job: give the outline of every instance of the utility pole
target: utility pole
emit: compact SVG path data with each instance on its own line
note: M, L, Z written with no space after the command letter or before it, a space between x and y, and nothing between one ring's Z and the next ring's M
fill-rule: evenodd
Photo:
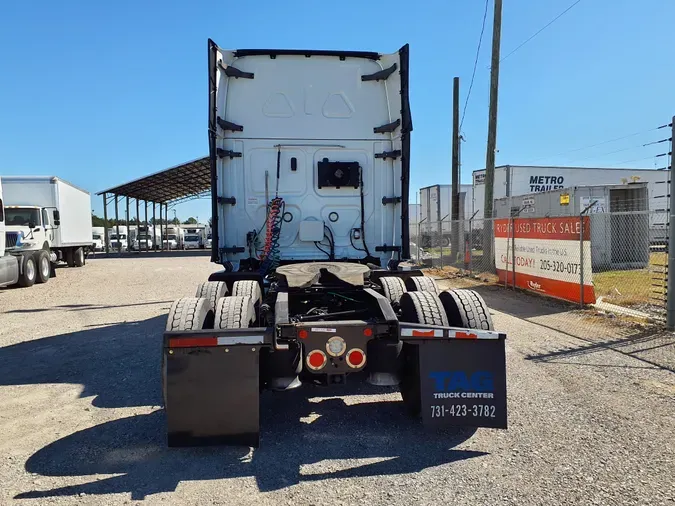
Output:
M668 261L666 298L667 304L667 326L668 330L675 330L675 246L674 242L675 234L675 180L673 176L675 167L675 115L671 121L671 136L670 153L671 157L670 162L670 169L668 172L670 183L668 187L670 196L669 215L669 229L667 249L667 257Z
M460 115L459 94L459 77L454 77L453 82L453 121L452 154L452 193L451 200L452 204L451 211L451 263L455 262L459 252L459 229L460 231L459 216L459 190L460 186L459 161L459 139L460 135L459 128Z
M491 67L488 132L486 159L485 188L484 203L485 207L484 212L485 221L484 226L483 254L484 262L490 262L483 267L492 266L492 257L493 243L492 232L493 228L492 217L494 194L494 180L496 145L499 77L500 47L502 12L502 0L495 0L494 12Z

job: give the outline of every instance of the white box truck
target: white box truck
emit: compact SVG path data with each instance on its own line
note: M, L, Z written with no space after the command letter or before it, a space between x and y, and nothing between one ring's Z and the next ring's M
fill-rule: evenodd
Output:
M5 232L6 247L10 253L21 257L19 285L29 286L37 282L46 282L54 273L52 264L62 260L72 267L80 267L85 264L86 254L92 247L91 203L90 194L56 177L50 176L3 176L1 182L4 196Z
M159 224L155 226L151 225L140 225L137 235L132 244L132 249L136 251L141 251L159 249L162 240L160 228Z
M163 241L164 247L168 250L173 250L182 249L184 244L184 230L180 226L176 225L169 225L167 228L166 237Z
M198 224L194 225L187 225L183 227L185 233L184 240L185 249L204 249L206 242L206 235L205 230L206 226L202 224Z

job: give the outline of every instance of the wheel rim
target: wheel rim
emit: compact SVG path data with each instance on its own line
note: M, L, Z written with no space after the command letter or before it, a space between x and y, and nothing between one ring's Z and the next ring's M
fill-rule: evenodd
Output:
M84 259L84 255L83 250L80 249L79 252L78 257L79 255L79 262L82 263L83 263Z
M26 277L29 279L34 279L35 277L35 265L33 261L29 260L26 264Z
M40 267L43 278L47 278L49 276L50 272L49 262L48 258L44 257L43 257L41 261Z

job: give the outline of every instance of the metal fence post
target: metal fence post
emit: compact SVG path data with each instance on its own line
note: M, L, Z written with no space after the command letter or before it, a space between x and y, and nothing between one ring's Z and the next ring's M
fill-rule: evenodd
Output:
M583 243L584 233L584 227L583 210L580 216L580 243L579 241L580 249L580 307L583 308L584 304L584 247Z
M103 216L104 222L104 242L105 240L104 248L107 257L109 254L109 237L108 230L107 207L107 193L103 192L103 210L104 218Z
M671 121L671 141L670 145L671 159L669 175L670 176L669 193L669 218L668 225L669 229L667 249L668 260L667 277L667 291L666 295L667 303L667 317L666 321L668 330L675 330L675 252L673 247L673 238L675 234L675 192L673 186L673 169L675 166L675 135L675 115Z
M512 218L512 234L511 232L512 240L512 286L515 291L516 288L516 271L515 248L515 240L516 236L515 231L515 218Z
M118 201L119 197L116 193L114 196L115 208L115 221L117 246L118 254L121 254L122 243L120 238L119 227Z

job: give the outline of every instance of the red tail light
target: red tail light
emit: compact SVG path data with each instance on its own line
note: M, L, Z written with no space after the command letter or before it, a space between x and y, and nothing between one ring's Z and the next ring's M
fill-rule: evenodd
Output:
M349 350L346 357L346 361L349 366L353 368L360 368L365 365L366 357L365 353L361 349L355 348L350 350Z
M307 355L306 360L307 366L312 370L319 370L323 368L327 363L327 359L326 355L323 351L319 350L313 350Z

